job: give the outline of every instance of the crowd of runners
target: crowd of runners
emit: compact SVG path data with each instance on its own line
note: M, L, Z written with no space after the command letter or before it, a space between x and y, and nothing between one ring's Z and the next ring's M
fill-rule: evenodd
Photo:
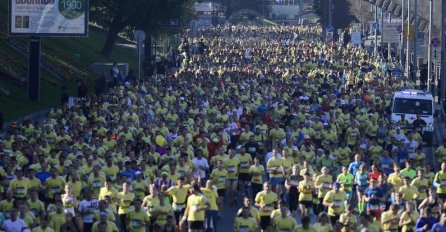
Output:
M433 162L423 152L423 121L420 117L412 125L403 117L397 123L389 121L388 110L393 91L415 87L411 81L391 76L391 68L396 66L384 60L377 54L341 43L322 43L320 26L225 26L200 31L196 39L184 38L178 49L173 49L167 54L162 75L147 76L142 82L115 80L106 93L89 96L70 107L66 105L50 111L42 121L25 120L22 124L11 127L0 143L0 196L0 225L5 232L28 231L39 232L62 231L111 232L230 231L245 232L368 231L373 232L446 231L446 142L436 149ZM224 207L241 208L231 216L236 219L232 225L220 219L228 213Z

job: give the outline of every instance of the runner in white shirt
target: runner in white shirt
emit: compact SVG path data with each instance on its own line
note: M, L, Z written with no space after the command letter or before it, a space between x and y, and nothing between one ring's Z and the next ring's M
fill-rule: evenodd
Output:
M7 220L3 223L2 228L5 232L22 232L22 230L27 228L27 226L23 219L18 218L18 212L16 208L13 208L10 213L11 218Z
M207 159L203 157L203 154L201 150L197 150L196 153L196 157L192 159L192 163L193 163L195 167L194 178L198 179L199 175L201 179L201 183L206 183L206 172L209 168L209 164Z
M85 189L84 195L85 199L80 202L78 208L79 211L82 216L83 221L84 223L84 227L87 229L91 229L94 221L94 214L98 209L98 200L96 199L92 199L92 195L91 190L87 189L86 191Z

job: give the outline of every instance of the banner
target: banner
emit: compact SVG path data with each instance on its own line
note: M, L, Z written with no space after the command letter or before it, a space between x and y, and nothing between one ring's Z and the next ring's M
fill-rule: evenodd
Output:
M88 13L89 11L88 0L9 0L9 35L25 35L48 36L87 36L88 30Z

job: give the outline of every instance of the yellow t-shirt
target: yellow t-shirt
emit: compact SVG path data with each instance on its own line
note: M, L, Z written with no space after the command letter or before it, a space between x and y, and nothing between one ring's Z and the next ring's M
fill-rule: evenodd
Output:
M402 176L400 176L396 173L391 173L388 178L388 183L392 184L395 190L398 190L402 185L403 187L403 181L401 177Z
M333 182L332 176L328 175L324 176L325 175L320 175L316 178L316 182L315 184L316 186L320 186L322 187L318 188L318 196L319 198L323 198L327 192L331 189L331 185Z
M258 192L255 198L255 202L262 206L259 210L261 216L270 216L272 211L274 210L274 204L278 201L277 194L273 192L270 192L268 193L264 191Z
M204 221L205 215L205 211L203 210L197 211L199 212L194 212L195 209L205 207L208 202L207 201L206 197L201 195L190 195L187 200L188 214L187 220L190 221Z
M292 231L296 228L297 224L296 220L293 217L289 216L284 217L280 216L273 218L273 225L276 230L276 231L283 232Z
M272 158L268 160L267 164L267 168L268 170L273 169L275 169L275 171L270 171L270 178L278 178L283 177L283 175L281 169L281 168L283 164L283 160L281 158L277 158L273 157Z
M23 199L27 197L29 188L30 188L30 183L28 179L26 178L22 178L22 180L14 179L10 181L9 188L13 193L14 197L20 198Z
M118 228L117 228L116 224L110 221L107 221L107 232L119 232ZM98 229L99 221L98 221L94 223L92 227L92 232L98 232Z
M48 227L44 229L43 228L39 226L40 227L35 227L37 228L32 229L32 232L54 232L54 230L52 228Z
M234 226L234 231L237 232L253 232L257 231L258 227L257 223L254 218L251 217L247 218L240 217L236 217L235 219Z
M135 195L135 198L142 199L145 195L146 189L149 184L148 182L144 180L138 181L135 180L131 183L133 191Z
M324 200L325 201L323 202L334 203L334 206L332 207L328 207L328 215L330 216L334 216L342 214L344 212L344 208L345 208L344 202L348 200L347 194L345 192L341 191L340 191L336 193L335 190L331 190L325 195Z
M354 177L351 173L343 174L345 173L340 173L337 178L338 180L341 184L341 190L348 192L352 190L352 186Z
M383 212L381 216L381 221L392 219L398 219L397 221L393 222L385 223L383 224L383 228L384 232L387 232L393 230L398 230L399 225L399 221L400 215L398 214L394 214L389 210L390 211Z
M264 168L262 165L253 165L249 168L249 172L252 176L252 180L251 178L252 183L258 184L262 184L263 182Z
M172 214L173 214L173 209L171 205L169 204L165 204L161 206L159 203L158 205L153 208L151 212L155 212L159 213L157 217L156 218L155 224L161 226L166 224L166 221L167 215Z
M311 201L313 200L313 196L312 194L315 187L313 182L311 181L307 181L303 180L299 182L298 188L300 193L299 194L299 201Z
M180 188L179 186L172 186L165 192L171 196L173 201L172 204L174 210L182 210L186 205L186 200L188 192L189 188L190 190L190 185L184 185Z
M315 225L314 223L314 228L319 232L329 232L333 231L333 229L330 223L327 223L323 225L319 224L321 223L316 223Z
M118 195L118 197L120 200L118 204L119 206L118 214L126 214L134 210L134 208L132 205L135 198L135 194L133 193L129 193L125 194L124 192L120 192Z
M239 171L241 173L249 173L249 169L252 161L251 155L249 153L245 153L242 155L238 155L237 158L238 158L240 162L240 166Z
M226 170L214 169L211 174L211 178L215 184L215 185L217 188L218 189L225 189L225 184L228 174L228 173Z
M401 218L400 220L404 223L406 223L410 222L410 224L402 226L402 230L400 231L405 232L410 231L414 231L415 227L415 225L419 216L419 214L415 211L410 214L406 213L408 212L404 212L401 214Z
M343 226L341 230L343 232L354 231L355 228L354 227L356 223L356 216L352 214L350 215L346 214L348 213L344 213L340 215L339 222L344 225L349 225L347 226Z
M414 200L416 199L418 195L418 191L416 187L412 186L402 186L401 188L400 186L399 192L402 193L402 197L405 201L409 201Z
M416 188L417 188L419 194L418 195L418 200L422 200L426 198L427 198L427 191L429 184L429 183L428 179L424 178L421 178L417 177L412 181L411 186L413 186Z
M60 231L61 226L66 222L66 220L65 213L59 213L53 212L49 214L49 227L54 228L55 231Z
M54 195L61 194L64 188L65 182L62 178L58 177L54 178L50 177L50 179L49 177L45 183L45 186L47 190L47 196L51 199L55 198L54 197Z
M207 199L210 205L209 210L218 210L217 200L218 196L218 192L213 189L201 188L201 190L203 194Z
M438 172L437 172L434 178L434 182L436 182L441 185L437 187L437 193L442 193L442 194L446 193L446 172L440 171ZM440 186L443 185L445 186Z
M223 161L225 169L228 171L227 179L231 180L235 180L238 179L238 167L240 163L240 161L238 158L234 157L235 158L229 158L229 157Z

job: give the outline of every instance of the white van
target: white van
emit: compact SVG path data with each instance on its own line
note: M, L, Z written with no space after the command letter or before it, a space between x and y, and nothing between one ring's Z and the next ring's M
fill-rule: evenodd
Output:
M433 97L431 93L420 90L409 89L404 91L395 92L391 102L391 123L397 123L401 119L401 115L405 114L405 118L411 125L416 118L416 115L419 114L421 118L426 122L427 126L423 130L422 136L424 141L428 144L432 144L434 132L434 116L435 112L434 105L434 101Z

